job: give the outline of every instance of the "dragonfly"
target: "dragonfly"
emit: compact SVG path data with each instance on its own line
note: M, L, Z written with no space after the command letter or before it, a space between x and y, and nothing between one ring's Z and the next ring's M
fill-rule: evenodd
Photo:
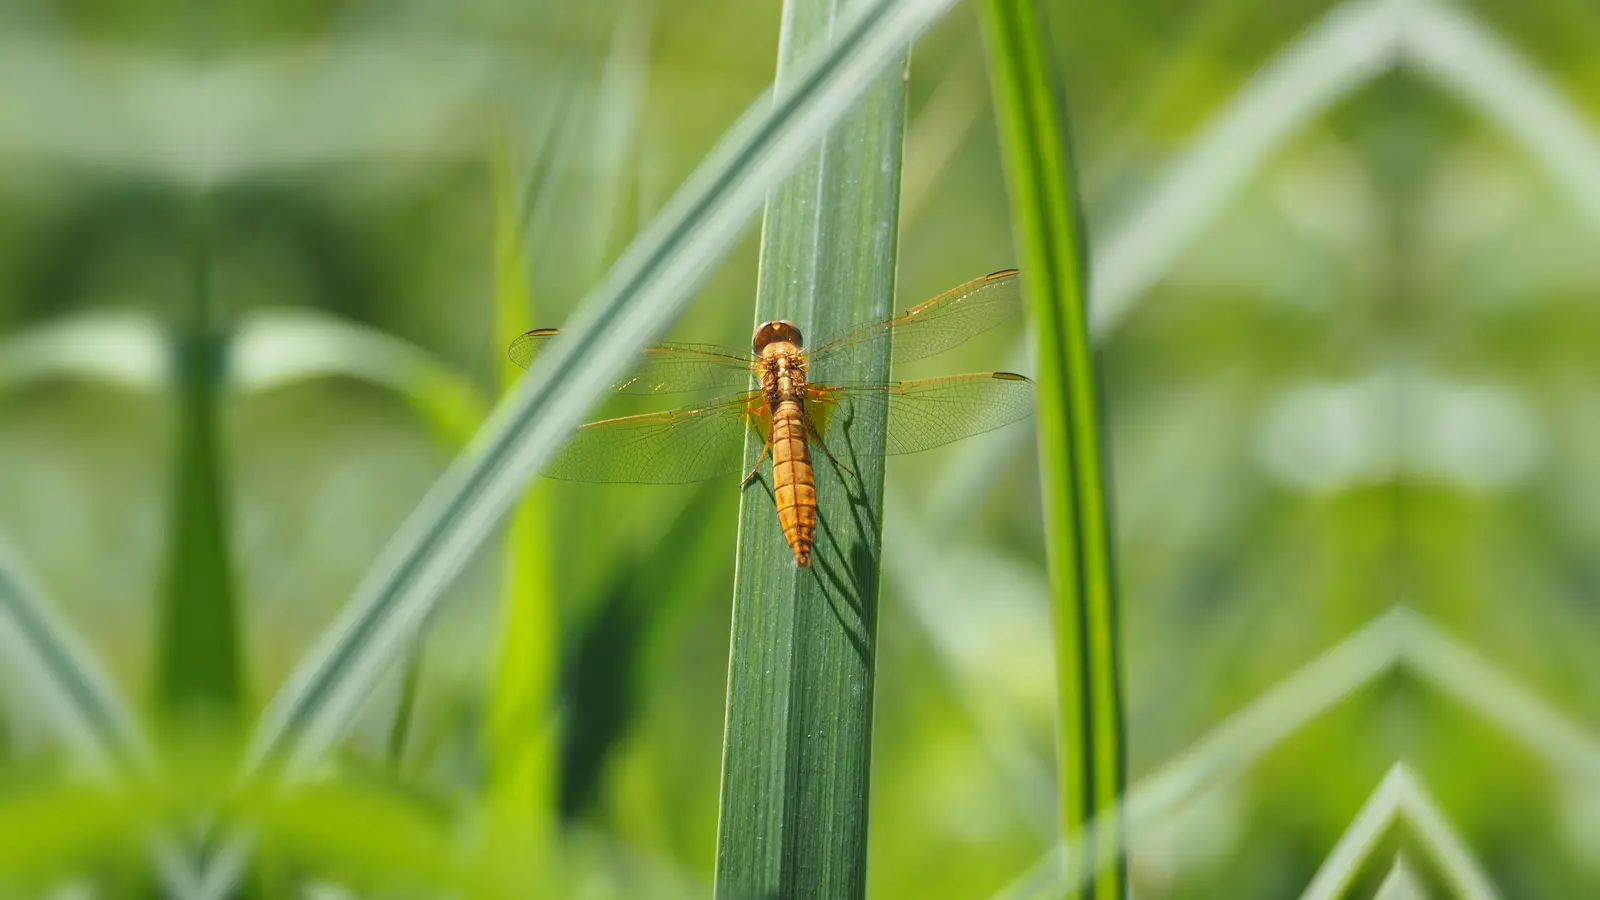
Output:
M743 473L745 435L762 442L761 454L741 484L747 488L771 457L773 496L782 530L798 568L810 565L818 516L813 449L848 473L836 450L845 430L858 445L874 446L880 438L887 456L919 452L1017 422L1033 412L1033 381L1011 372L988 372L870 383L832 382L810 377L854 353L879 351L886 342L894 365L941 353L1016 316L1022 307L1018 271L1004 270L970 281L907 310L863 324L808 349L798 326L782 319L757 326L750 353L706 344L666 343L646 348L626 378L613 386L618 393L650 396L739 387L744 390L669 410L600 420L580 426L574 439L541 472L547 477L576 482L689 483ZM527 369L560 330L542 327L516 337L507 351L513 361Z

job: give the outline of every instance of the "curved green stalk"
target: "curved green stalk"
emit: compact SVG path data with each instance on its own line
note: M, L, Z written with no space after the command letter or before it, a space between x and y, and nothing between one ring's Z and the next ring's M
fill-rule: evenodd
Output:
M1031 0L986 0L984 11L999 124L1011 195L1015 235L1037 336L1039 453L1058 674L1058 780L1063 845L1085 847L1066 863L1072 868L1093 868L1080 897L1110 898L1127 896L1119 806L1125 781L1125 751L1117 623L1117 599L1110 492L1096 371L1087 322L1087 254L1061 94L1047 54L1049 44L1039 11Z
M154 773L154 756L134 711L116 689L100 661L23 570L19 559L5 544L0 544L0 673L27 686L26 695L38 705L46 720L56 727L80 760L95 769L125 778L143 778Z
M717 859L717 897L861 897L865 890L866 832L883 494L883 420L864 428L829 431L829 447L854 474L844 473L824 456L815 460L819 524L811 567L797 568L778 522L769 473L752 482L742 494ZM788 319L817 339L889 312L893 303L906 66L903 55L872 79L861 101L769 200L764 226L757 320ZM841 3L836 0L789 0L784 7L777 84L780 93L796 60L827 38ZM888 375L888 345L880 344L812 377L836 381L883 381ZM747 440L746 465L755 466L763 441Z

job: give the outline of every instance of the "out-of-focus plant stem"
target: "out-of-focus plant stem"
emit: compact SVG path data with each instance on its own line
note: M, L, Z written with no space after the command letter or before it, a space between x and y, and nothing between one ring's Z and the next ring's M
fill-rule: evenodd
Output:
M157 699L163 711L182 720L197 716L233 719L242 703L242 672L224 485L226 481L219 420L223 341L212 295L212 261L214 253L213 197L203 191L191 200L192 264L190 291L174 330L176 423L168 543L157 651Z
M1093 873L1071 896L1118 899L1127 895L1120 808L1125 779L1125 753L1110 483L1096 367L1088 329L1087 248L1061 92L1048 55L1051 45L1035 0L987 0L983 6L994 92L1012 203L1014 230L1036 337L1039 449L1058 681L1058 780L1063 845L1084 849L1065 860L1069 869L1091 868Z

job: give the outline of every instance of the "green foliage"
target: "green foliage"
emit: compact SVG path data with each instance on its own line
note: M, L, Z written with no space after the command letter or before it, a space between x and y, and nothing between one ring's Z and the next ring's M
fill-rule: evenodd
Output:
M148 763L149 751L134 714L82 640L58 614L11 552L0 544L0 639L7 678L28 686L45 715L82 762L129 776L138 774Z
M1058 784L1063 844L1074 849L1065 862L1070 872L1093 869L1084 896L1119 898L1128 895L1119 807L1126 779L1126 751L1110 482L1097 367L1090 343L1086 239L1061 92L1048 55L1048 40L1036 0L988 0L984 7L999 122L1010 185L1016 237L1036 333L1039 452L1058 684Z
M63 874L98 866L116 865L126 871L135 871L141 849L140 833L150 823L141 807L121 792L39 777L24 789L7 791L0 801L0 868L0 896L27 895L39 896Z
M866 886L867 811L876 657L886 409L876 422L842 423L827 436L845 471L821 453L814 460L818 524L811 566L799 568L779 526L771 469L745 488L741 501L716 880L718 897L862 897ZM807 336L823 339L893 309L906 62L902 57L869 79L857 106L773 194L765 215L756 322L789 319ZM833 0L789 0L784 6L777 84L781 97L795 72L827 38L842 4ZM875 383L887 380L890 347L875 341L829 369L807 372L814 381ZM753 468L764 453L763 440L753 435L746 442L746 467Z
M1128 837L1127 892L1148 899L1320 895L1600 897L1594 809L1600 781L1593 604L1600 476L1597 86L1594 8L1574 1L1286 3L1047 0L1037 11L1008 3L1016 52L984 76L984 6L852 0L830 25L835 55L769 96L782 5L716 0L671 3L272 4L208 6L0 3L0 161L0 594L0 897L222 897L243 867L256 896L705 898L735 860L781 892L804 893L824 855L840 891L888 898L1061 898L1099 872L1062 863L1117 823ZM752 313L840 318L806 325L812 343L896 294L907 304L983 272L1013 265L1033 276L1043 317L1080 314L1084 275L1107 403L1090 430L1073 394L1050 389L1041 425L1066 442L1098 432L1115 486L1128 784L1119 816L1062 816L1059 788L1093 787L1081 764L1110 748L1059 732L1052 599L1064 538L1095 528L1061 528L1060 492L1089 454L1035 456L1029 428L1017 427L884 465L884 503L838 509L852 482L821 462L830 514L864 544L882 521L881 559L820 587L798 584L764 482L696 486L524 484L573 421L679 405L679 398L610 396L586 380L656 338L745 346ZM832 191L812 233L779 171L797 160L818 183L861 162L807 144L948 5L951 15L917 42L906 88L904 191L898 224L873 199L894 177L872 170L859 197ZM241 780L237 734L159 708L233 707L235 729L292 679L323 692L276 746L308 763L294 785ZM428 498L423 510L456 523L425 551L379 553L453 455L498 465L472 490L512 522L529 497L543 497L541 535ZM1061 317L1041 332L1071 339L1037 362L1008 325L894 377L1004 368L1083 386L1080 323ZM509 381L504 346L523 327L601 325L602 306L627 328L571 350L597 366L528 373L494 433L506 444L472 444ZM746 743L783 771L763 807L718 809L750 766L724 778L731 635L761 632L792 679L761 671L753 640L732 654ZM344 603L402 571L393 607L315 682L294 672ZM1065 157L1019 127L1056 125L1065 96L1077 168L1010 205L1004 182ZM894 244L896 290L834 290ZM830 631L872 623L870 655L832 655ZM861 734L871 721L870 825L861 851ZM787 830L776 851L731 828L739 815ZM744 225L765 198L789 212L759 242ZM1086 211L1093 263L1080 252L1067 192ZM1008 95L1048 98L1025 122L1006 111ZM838 760L815 753L844 723L854 736ZM838 206L875 207L873 241ZM1051 226L1047 241L1008 229L1018 215ZM826 609L839 596L875 598L872 608ZM871 685L871 711L839 694Z

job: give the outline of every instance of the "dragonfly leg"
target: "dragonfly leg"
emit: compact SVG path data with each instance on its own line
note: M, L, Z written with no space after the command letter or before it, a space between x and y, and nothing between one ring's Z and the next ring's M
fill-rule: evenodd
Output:
M771 449L771 443L769 439L764 445L762 452L751 471L745 477L741 483L741 489L747 487L757 476L762 463Z
M813 430L813 443L820 446L827 457L837 466L853 477L855 476L853 469L846 465L834 455L818 433Z

